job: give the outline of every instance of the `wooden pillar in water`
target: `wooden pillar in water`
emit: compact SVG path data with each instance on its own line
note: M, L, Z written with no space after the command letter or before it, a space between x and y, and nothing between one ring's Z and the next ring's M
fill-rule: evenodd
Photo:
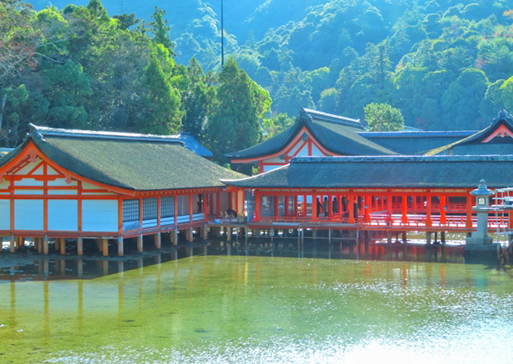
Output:
M10 240L10 253L14 253L15 251L16 246L15 245L16 243L16 239L14 235L11 235Z
M119 237L118 238L118 256L123 256L124 254L124 241L122 236L121 236Z
M47 235L45 235L43 239L43 252L46 256L49 252L49 247L48 240L49 240Z
M59 251L60 249L60 240L59 238L55 238L54 241L54 246L55 252Z
M61 238L57 239L61 242L59 242L60 246L60 253L61 255L65 255L66 253L66 251L65 238Z
M106 238L102 239L102 248L103 256L108 256L108 245L109 239L104 239Z
M387 244L391 244L392 242L392 233L391 231L387 231Z
M430 232L426 232L426 245L430 245L431 243L431 239L432 233Z
M441 239L441 243L445 245L446 243L445 231L441 231L443 232L440 232Z
M207 226L206 223L202 229L202 237L205 241L208 237L208 225Z
M83 239L80 235L77 239L77 254L80 256L84 255L83 254Z
M161 233L159 232L158 231L155 235L154 240L155 238L155 248L157 249L161 249Z
M36 239L38 240L38 244L37 249L39 254L43 253L43 238L39 237Z
M227 228L227 241L230 242L231 242L232 234L232 228L233 227L229 226Z
M137 248L139 253L142 253L143 251L143 236L141 233L139 236L138 234L137 241Z
M406 231L403 231L402 234L402 240L405 245L407 241L407 235Z

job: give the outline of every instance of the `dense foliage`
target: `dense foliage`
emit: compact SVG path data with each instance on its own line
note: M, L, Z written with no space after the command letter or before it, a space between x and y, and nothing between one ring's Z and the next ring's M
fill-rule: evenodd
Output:
M357 118L364 118L364 107L371 102L386 103L401 110L407 125L428 129L476 129L488 124L498 109L510 106L513 81L513 15L511 2L506 0L299 0L292 2L288 0L224 0L226 41L228 51L251 78L269 91L274 101L273 112L295 116L302 105ZM194 55L205 70L219 70L220 1L207 2L203 0L172 2L154 0L155 5L167 10L167 16L172 26L171 33L176 45L177 61L185 63ZM104 0L110 12L119 14L135 12L138 17L150 19L147 5L141 1ZM64 6L68 0L52 0L53 5Z
M15 147L25 136L31 123L63 128L77 128L167 134L188 130L216 152L216 160L224 162L222 153L246 148L262 140L262 130L259 121L269 110L271 100L268 92L251 80L231 57L218 76L211 72L205 73L193 57L187 66L177 64L174 58L175 44L169 39L169 27L164 19L165 11L155 7L151 23L140 22L133 14L110 17L99 0L91 0L86 7L69 5L60 10L54 7L49 7L37 12L28 4L15 0L0 0L0 146Z
M367 123L367 131L398 131L404 129L404 119L399 109L392 107L388 104L371 103L364 108L365 114L365 119Z
M500 108L513 108L513 6L506 0L297 0L292 3L287 0L224 0L226 51L250 77L229 72L235 79L229 82L246 82L245 90L252 90L254 98L264 97L263 110L257 110L254 99L244 109L256 112L247 123L225 130L237 117L227 105L235 99L227 94L219 95L219 89L230 90L226 81L219 81L220 63L220 1L208 2L201 0L174 2L154 0L151 6L141 1L104 0L105 9L98 0L51 1L56 7L43 8L50 0L32 0L39 13L17 0L0 0L0 120L2 145L15 145L23 136L28 122L56 126L166 133L184 130L192 132L209 147L224 152L253 144L286 128L302 106L364 120L364 107L372 103L387 104L400 110L407 125L429 130L476 129L487 125ZM264 115L269 103L268 96L251 80L255 80L273 98L272 115ZM263 116L264 133L254 121Z

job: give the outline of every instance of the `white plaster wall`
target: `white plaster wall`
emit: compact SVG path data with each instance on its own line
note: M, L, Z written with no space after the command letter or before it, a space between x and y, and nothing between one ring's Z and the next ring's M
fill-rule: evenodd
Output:
M44 185L43 181L36 181L35 179L31 178L24 178L18 181L14 181L14 185L17 186L42 186Z
M312 156L322 156L324 155L313 143L312 146Z
M113 232L118 231L118 204L117 200L82 200L82 231L97 232Z
M48 230L53 231L78 231L78 204L77 200L48 200Z
M0 230L10 230L10 200L0 200Z
M308 156L308 144L305 144L304 146L299 152L296 156L297 157Z
M32 199L34 200L15 200L14 203L14 220L14 224L15 230L29 230L40 231L44 230L44 216L43 214L44 204L42 199L38 200Z

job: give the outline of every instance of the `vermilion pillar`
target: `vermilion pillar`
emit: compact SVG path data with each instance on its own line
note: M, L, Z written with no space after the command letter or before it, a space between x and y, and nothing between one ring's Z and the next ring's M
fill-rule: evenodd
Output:
M426 225L427 227L431 227L432 226L431 211L431 195L429 194L427 195L426 206Z
M330 220L334 219L333 218L333 204L332 199L333 201L333 195L328 195L328 203L327 205L329 213L328 214Z
M466 199L466 227L468 228L472 228L472 196L468 195ZM510 229L512 225L513 227L511 219L513 216L511 213L511 209L510 211Z
M440 214L441 214L440 218L440 222L441 224L445 224L447 223L446 214L446 198L445 196L441 196L440 199Z
M317 214L317 195L313 194L315 195L312 195L312 221L318 221Z
M402 196L402 213L401 222L404 223L408 223L407 210L407 196Z
M349 196L348 208L349 214L348 221L350 224L354 224L355 223L354 214L354 196L352 195Z
M258 222L260 221L260 193L256 192L255 195L255 221Z

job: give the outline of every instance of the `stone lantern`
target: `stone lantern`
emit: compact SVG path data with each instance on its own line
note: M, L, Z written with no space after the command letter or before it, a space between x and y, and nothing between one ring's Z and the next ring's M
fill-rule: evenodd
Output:
M486 185L486 181L482 179L477 189L470 192L470 194L476 197L476 206L472 207L477 214L477 230L471 233L471 236L466 238L466 242L465 251L486 252L484 251L494 252L498 252L499 244L492 244L492 237L488 236L488 214L490 210L489 203L489 198L496 193L488 189Z

